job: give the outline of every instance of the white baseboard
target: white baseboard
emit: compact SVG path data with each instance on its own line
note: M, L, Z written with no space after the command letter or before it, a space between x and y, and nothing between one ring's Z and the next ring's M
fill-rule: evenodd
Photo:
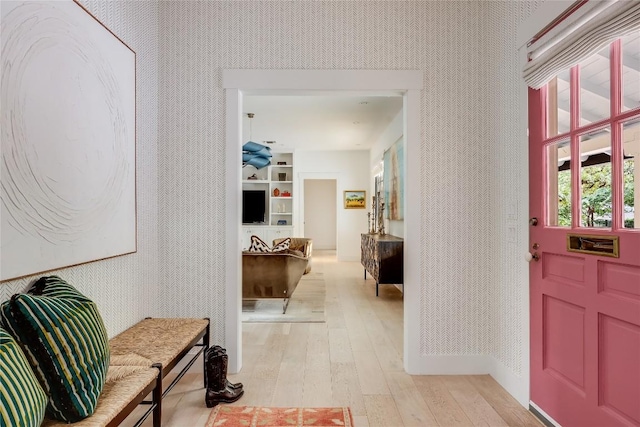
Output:
M435 356L421 356L410 368L409 374L414 375L475 375L490 374L491 361L489 356L483 355L439 355Z
M529 401L529 382L528 378L517 376L501 362L493 357L490 356L492 363L492 368L490 374L506 391L510 394L524 407L528 409Z

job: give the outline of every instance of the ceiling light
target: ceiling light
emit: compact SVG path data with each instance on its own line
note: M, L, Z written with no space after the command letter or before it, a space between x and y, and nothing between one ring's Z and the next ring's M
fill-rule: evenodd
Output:
M358 103L361 105L367 105L370 103L366 101L362 101Z
M353 124L356 125L360 124L360 122L358 121L354 121Z

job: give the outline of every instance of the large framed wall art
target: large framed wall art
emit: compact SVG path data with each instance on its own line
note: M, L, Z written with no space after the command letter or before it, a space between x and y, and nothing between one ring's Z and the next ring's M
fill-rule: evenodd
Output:
M403 139L401 136L388 150L384 152L383 159L384 173L383 171L384 188L385 218L392 220L403 220L404 198L404 181L405 171L404 166Z
M1 17L1 162L0 281L136 252L136 207L135 52L75 1L1 1L0 5Z

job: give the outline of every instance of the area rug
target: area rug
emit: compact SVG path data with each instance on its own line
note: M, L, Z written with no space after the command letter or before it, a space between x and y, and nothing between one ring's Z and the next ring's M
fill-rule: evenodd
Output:
M278 427L333 427L338 426L353 427L353 421L349 407L317 408L293 408L237 406L219 405L214 408L207 422L206 427L255 427L259 426Z
M242 307L242 321L249 323L272 323L276 322L299 323L325 323L325 310L326 286L323 273L319 272L311 272L303 276L290 299L286 313L282 314L283 299L279 298L252 300L243 300Z

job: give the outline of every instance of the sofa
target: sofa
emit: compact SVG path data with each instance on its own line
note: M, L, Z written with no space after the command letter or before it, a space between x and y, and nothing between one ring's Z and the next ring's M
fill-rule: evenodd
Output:
M242 255L242 281L243 299L283 298L283 314L286 313L289 299L295 290L308 265L309 260L301 252L288 250L279 252L264 252L264 253L244 251Z
M304 274L308 274L311 270L312 258L312 244L313 242L311 238L291 237L291 240L289 248L292 250L296 250L302 252L304 257L308 259L308 263L305 269ZM275 246L286 239L284 238L273 240L273 246Z

